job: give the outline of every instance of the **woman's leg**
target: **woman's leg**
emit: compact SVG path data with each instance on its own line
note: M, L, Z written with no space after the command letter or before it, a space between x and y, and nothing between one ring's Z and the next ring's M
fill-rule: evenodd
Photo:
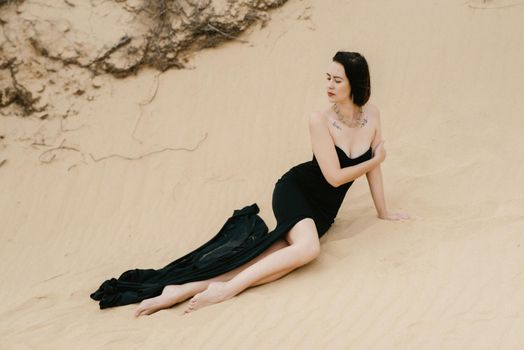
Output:
M189 298L200 292L205 291L211 282L223 282L228 281L245 269L270 254L289 245L285 239L279 239L259 255L246 263L236 268L218 276L206 280L190 282L178 285L169 285L164 288L162 294L159 296L143 300L139 305L135 311L135 316L149 315L161 309L168 308Z
M185 312L190 312L207 305L223 301L228 299L241 292L251 286L258 285L272 281L279 278L293 270L314 260L320 254L320 244L315 224L311 218L307 218L300 221L287 233L286 238L290 245L269 254L240 272L230 280L226 282L222 281L215 282L211 282L206 290L198 293L192 298L188 307Z

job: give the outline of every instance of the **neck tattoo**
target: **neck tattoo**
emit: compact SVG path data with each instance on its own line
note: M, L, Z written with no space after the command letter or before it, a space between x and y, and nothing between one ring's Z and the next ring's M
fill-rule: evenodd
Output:
M335 112L339 121L340 121L350 128L360 127L361 128L365 126L367 122L367 118L363 116L363 110L361 106L360 106L358 114L358 117L354 118L349 121L344 120L346 119L339 109L336 103L333 104L333 109ZM337 126L336 126L339 130L341 128Z

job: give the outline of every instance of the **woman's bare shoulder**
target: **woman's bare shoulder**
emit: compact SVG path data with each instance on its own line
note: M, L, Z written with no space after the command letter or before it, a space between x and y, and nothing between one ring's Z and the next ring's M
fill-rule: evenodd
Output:
M326 109L319 109L311 111L309 117L310 122L319 123L324 123L328 120L327 119L329 108L324 108Z
M380 118L380 112L378 108L375 104L369 103L367 103L365 108L366 108L368 116L369 116L375 120Z

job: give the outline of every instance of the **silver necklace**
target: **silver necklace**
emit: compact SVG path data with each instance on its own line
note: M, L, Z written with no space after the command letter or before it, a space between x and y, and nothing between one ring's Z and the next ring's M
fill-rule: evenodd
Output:
M334 102L333 107L334 110L337 115L338 120L345 124L346 125L351 128L360 127L362 128L367 122L367 118L363 118L363 111L362 106L360 106L359 111L359 117L351 120L350 122L346 122L344 117L340 111L336 103L335 104Z

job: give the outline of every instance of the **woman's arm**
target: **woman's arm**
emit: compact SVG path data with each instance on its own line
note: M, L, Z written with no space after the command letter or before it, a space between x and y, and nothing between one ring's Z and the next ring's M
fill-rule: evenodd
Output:
M384 191L382 173L380 164L379 164L367 173L366 176L377 213L380 219L394 220L405 219L409 219L409 214L400 212L398 213L391 213L387 210L384 195ZM382 141L381 129L380 114L378 108L374 107L374 111L376 116L376 124L375 135L372 143L373 155L375 152L375 148Z
M379 218L383 219L387 218L388 213L385 202L383 184L381 167L379 165L373 169L366 174L367 179L374 204Z
M380 162L381 161L374 157L372 158L353 166L350 166L340 169L338 179L338 185L340 185L353 181L362 175L368 174L372 171L380 166Z
M409 213L401 212L389 212L386 207L384 196L383 183L382 178L382 174L380 165L379 165L366 174L371 193L376 209L379 218L386 220L401 220L410 219Z
M384 193L382 175L380 164L365 174L367 179L374 204L379 218L384 219L387 215L387 211L384 197ZM381 128L380 113L376 106L373 110L375 125L375 134L371 146L374 152L377 145L380 141L382 136L381 133Z

